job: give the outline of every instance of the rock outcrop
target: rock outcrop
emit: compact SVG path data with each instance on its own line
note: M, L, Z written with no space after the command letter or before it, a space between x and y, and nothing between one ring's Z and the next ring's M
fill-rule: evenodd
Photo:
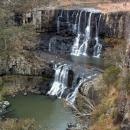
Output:
M105 88L105 86L102 79L102 74L101 74L95 78L94 79L90 81L85 83L80 87L77 99L76 100L76 105L79 111L84 112L82 113L87 113L89 115L94 109L95 105L99 103L101 99L102 95L102 93L100 93L101 90Z
M8 112L7 109L10 105L11 104L7 101L1 101L0 104L0 119Z
M101 17L103 17L101 24L102 25L100 31L100 35L104 35L105 37L118 38L125 38L127 30L126 30L127 28L126 27L128 20L130 17L130 13L128 12L115 12L111 13L105 14Z
M72 15L76 12L83 9L50 9L40 8L38 9L33 11L32 14L33 18L33 22L39 32L43 32L47 31L56 32L58 16L60 16L61 15L61 11L65 11L64 12L62 15L64 15L64 18L60 18L61 22L62 30L67 30L67 32L70 28L67 27L67 24L70 24L74 22L71 18ZM115 12L111 13L111 12L105 14L101 12L102 18L101 23L102 27L100 29L100 35L103 35L109 37L121 38L125 38L126 29L125 25L126 26L127 19L129 19L130 15L130 13L128 12ZM84 19L82 19L81 22L82 22L82 26L84 26ZM67 17L69 17L69 23L66 22ZM94 17L96 18L97 16L95 15Z

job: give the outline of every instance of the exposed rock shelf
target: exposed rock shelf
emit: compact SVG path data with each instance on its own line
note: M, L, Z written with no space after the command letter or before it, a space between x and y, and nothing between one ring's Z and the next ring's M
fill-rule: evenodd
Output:
M101 12L102 16L102 21L101 19L102 27L100 30L100 35L104 35L109 37L113 37L124 38L125 36L125 32L126 28L125 27L127 20L130 16L129 12L124 12L118 11L120 12L115 12L105 13L105 14ZM37 28L40 32L49 31L55 31L57 26L57 18L59 14L60 11L61 13L61 9L47 9L47 10L40 8L42 9L38 8L36 12L35 9L32 13L33 17L33 22L36 26ZM64 9L64 12L68 13L69 16L73 14L72 13L82 9L78 8L80 9L73 9L67 10L69 9ZM62 19L63 25L63 30L67 30L64 19ZM82 20L82 25L84 25L84 20Z
M8 112L7 109L10 105L11 104L7 101L1 101L0 104L0 119Z

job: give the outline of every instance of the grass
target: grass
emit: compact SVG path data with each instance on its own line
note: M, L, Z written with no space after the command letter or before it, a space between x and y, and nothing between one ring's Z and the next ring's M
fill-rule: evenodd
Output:
M92 116L92 121L95 123L91 126L93 127L90 127L90 130L119 130L119 126L115 126L113 122L116 112L117 106L116 106L117 104L118 92L116 88L112 87L110 88L112 89L108 89L110 90L106 92L105 91L106 95L102 100L101 103L97 106L96 107L95 111L93 111Z
M104 42L108 44L108 45L115 46L123 44L126 44L126 40L125 39L113 38L109 38L105 37L104 40Z
M0 130L37 130L38 126L35 120L31 119L7 119L4 121L0 121Z
M108 67L105 71L103 75L103 79L108 86L112 85L117 83L119 77L120 71L121 73L120 69L114 66L109 66L111 67Z

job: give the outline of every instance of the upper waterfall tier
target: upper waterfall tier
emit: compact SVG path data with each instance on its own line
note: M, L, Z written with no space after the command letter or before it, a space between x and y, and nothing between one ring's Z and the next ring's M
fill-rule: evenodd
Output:
M100 14L100 11L95 9L90 8L86 9L88 8L82 8L84 9L70 10L62 10L62 9L57 11L57 15L55 19L57 28L57 32L59 33L63 31L64 30L66 30L67 31L75 34L80 33L85 34L86 28L86 27L88 23L88 21L90 25L90 23L93 25L91 26L95 26L98 18ZM90 17L92 19L93 23L91 23L91 21L89 21L89 14L89 13L93 14L92 17ZM95 28L93 27L93 31Z
M74 9L47 9L49 10L41 9L33 10L31 17L35 26L36 26L37 32L40 32L41 34L40 48L53 53L64 54L69 54L79 56L87 56L100 57L101 53L103 40L101 38L107 37L111 37L122 38L125 36L125 22L129 21L127 20L129 16L122 12L106 14L103 14L98 10L91 8L78 8ZM45 42L41 32L49 33L49 39L45 38Z
M86 9L88 8L84 9L82 9L75 11L75 10L70 13L68 12L70 11L65 11L63 10L59 11L59 13L57 19L57 33L60 33L61 29L62 31L63 22L67 23L66 24L66 28L68 28L68 32L74 33L74 34L78 36L76 36L72 47L71 54L71 55L80 56L88 56L89 54L89 47L90 45L93 50L93 54L91 54L95 57L99 57L101 53L102 47L102 46L99 41L99 35L98 37L100 27L100 23L101 17L100 11L95 9L90 8ZM95 39L96 44L93 47L92 39ZM92 47L91 45L92 43Z
M89 8L82 8L84 9L70 10L59 10L58 9L57 14L54 20L56 25L56 30L54 29L57 33L57 36L49 39L48 50L50 52L60 52L57 50L61 50L63 52L61 53L66 52L72 55L79 56L90 56L99 57L101 53L102 47L101 43L100 45L99 35L100 27L101 15L100 11L95 9ZM47 46L46 44L44 47ZM70 39L67 38L71 37L70 38Z

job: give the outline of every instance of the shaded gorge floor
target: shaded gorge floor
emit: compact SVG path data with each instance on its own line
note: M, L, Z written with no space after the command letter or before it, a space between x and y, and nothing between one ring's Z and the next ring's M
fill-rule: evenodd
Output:
M25 96L19 95L13 98L9 97L7 98L10 103L11 103L11 107L9 109L13 110L12 111L9 115L9 117L16 118L21 118L25 119L28 118L35 119L38 123L40 125L40 129L37 130L66 130L68 123L73 122L74 122L74 116L72 112L69 108L65 107L63 101L58 99L51 99L48 97L37 95L31 95Z

